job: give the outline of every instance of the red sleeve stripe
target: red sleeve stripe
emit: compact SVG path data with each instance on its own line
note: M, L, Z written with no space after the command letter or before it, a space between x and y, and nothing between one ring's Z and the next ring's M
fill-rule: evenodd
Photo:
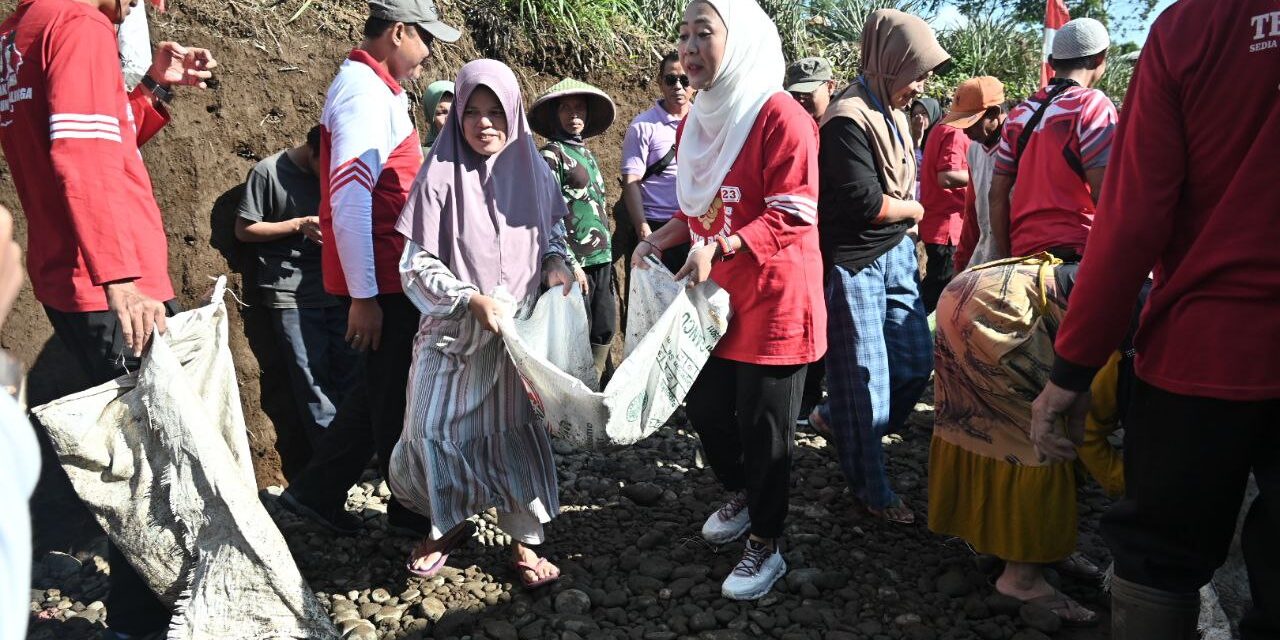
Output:
M347 172L347 174L331 182L330 192L335 193L347 185L353 183L360 185L367 191L372 192L372 186L363 175L358 172Z
M335 192L343 186L353 181L363 186L368 190L372 191L373 182L370 170L359 158L354 158L339 167L333 174L330 181L331 187L331 192Z

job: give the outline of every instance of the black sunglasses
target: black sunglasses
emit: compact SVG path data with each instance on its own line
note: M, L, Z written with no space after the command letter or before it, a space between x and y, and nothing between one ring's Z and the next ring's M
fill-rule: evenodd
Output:
M665 74L663 78L665 84L672 87L677 86L677 83L685 87L691 87L688 75Z

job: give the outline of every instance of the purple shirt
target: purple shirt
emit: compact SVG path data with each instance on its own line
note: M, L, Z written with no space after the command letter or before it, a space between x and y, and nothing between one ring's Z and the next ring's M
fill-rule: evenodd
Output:
M636 117L631 123L626 133L622 153L622 175L643 176L649 166L657 163L675 145L677 129L683 118L669 113L662 106L661 100L654 107ZM665 170L640 183L645 217L648 221L667 222L678 210L676 179L677 163L673 160Z

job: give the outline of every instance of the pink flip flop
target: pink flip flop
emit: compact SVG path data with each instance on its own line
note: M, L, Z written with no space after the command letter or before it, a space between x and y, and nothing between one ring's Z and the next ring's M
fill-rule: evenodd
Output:
M537 576L539 568L548 563L546 557L539 557L536 563L531 563L523 561L517 562L513 565L517 571L523 586L526 589L533 589L559 580L561 575L557 574L539 580L527 581L524 576L524 571L530 571Z
M446 533L437 541L438 548L433 550L440 553L440 558L426 569L414 569L413 557L405 565L408 572L415 576L425 578L433 577L445 564L451 552L459 547L473 536L476 530L475 525L469 521L463 521Z

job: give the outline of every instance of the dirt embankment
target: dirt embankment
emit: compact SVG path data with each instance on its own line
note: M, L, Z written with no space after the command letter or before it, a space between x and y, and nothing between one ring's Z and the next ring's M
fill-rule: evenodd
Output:
M284 24L301 3L290 0L263 10L242 2L215 3L171 0L168 13L150 16L153 43L166 39L212 49L221 65L209 90L180 89L172 109L172 123L143 149L167 230L171 277L181 303L190 306L209 290L216 275L228 274L232 290L251 306L231 310L231 341L259 484L281 484L309 454L295 415L278 342L253 288L253 248L238 244L232 231L242 180L256 161L300 141L321 114L325 91L339 63L359 39L363 2L344 2L343 6L313 6L292 24ZM16 354L30 368L29 397L33 406L83 388L87 383L53 334L44 312L27 286L0 334L0 345ZM592 143L607 176L618 176L621 144L626 122L648 106L657 88L651 84L653 62L645 59L615 70L582 78L606 89L619 104L619 120L610 131ZM442 47L429 62L421 80L409 88L415 94L433 79L454 77L462 62L487 55L475 43L493 41L484 24L492 17L463 16L459 6L440 3L445 17L469 32L457 46ZM521 79L527 103L560 76L522 65L521 59L507 59ZM6 164L0 168L0 202L15 212L18 240L26 247L26 221ZM74 505L66 491L65 480L46 451L46 472L37 498ZM7 16L17 2L2 0L0 10ZM610 203L618 197L616 182L609 178ZM59 529L60 515L48 527ZM128 211L114 211L112 215L127 217Z

